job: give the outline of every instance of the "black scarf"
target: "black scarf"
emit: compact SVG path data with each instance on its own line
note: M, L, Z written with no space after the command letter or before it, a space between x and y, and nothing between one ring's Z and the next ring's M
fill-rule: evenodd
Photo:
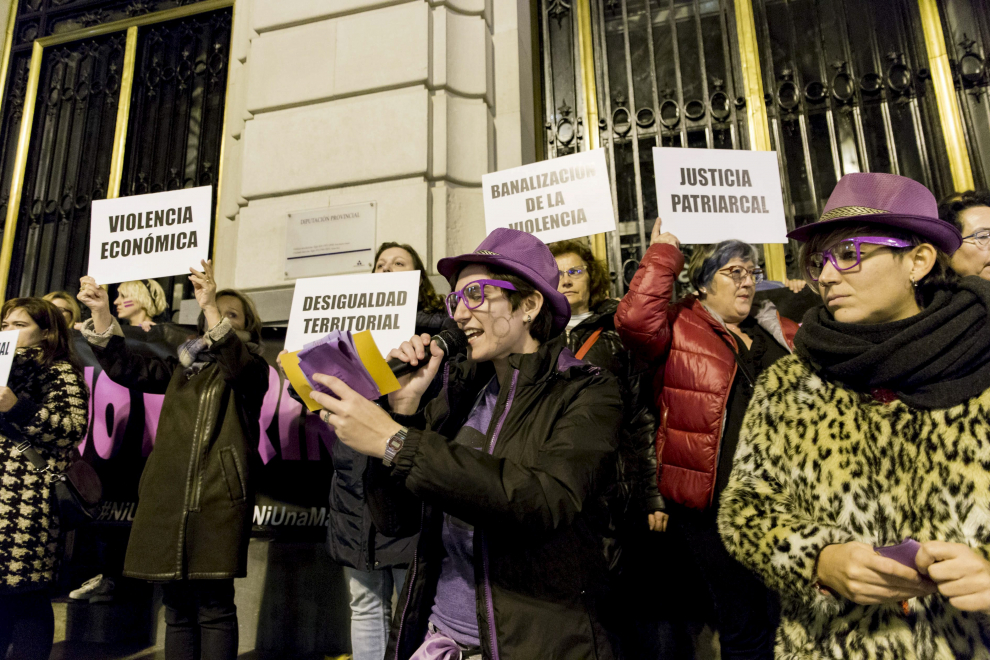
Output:
M952 290L939 290L929 305L919 314L900 321L870 325L840 323L822 306L808 311L795 338L796 354L814 363L823 375L856 390L886 389L895 392L902 401L918 408L939 409L961 404L990 388L990 283L976 277L963 278Z

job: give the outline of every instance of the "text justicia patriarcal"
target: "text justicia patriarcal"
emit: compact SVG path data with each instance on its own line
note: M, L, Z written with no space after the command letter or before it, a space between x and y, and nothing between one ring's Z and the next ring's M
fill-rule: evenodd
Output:
M109 227L111 233L149 230L147 234L131 238L107 241L101 244L101 259L109 259L192 248L198 246L198 239L196 230L187 231L162 229L193 222L192 206L187 206L139 213L121 214L109 217Z

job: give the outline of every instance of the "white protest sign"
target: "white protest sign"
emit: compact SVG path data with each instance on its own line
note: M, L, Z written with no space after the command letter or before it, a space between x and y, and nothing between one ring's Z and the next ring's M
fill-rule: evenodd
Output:
M786 224L776 152L709 149L655 148L653 152L659 216L663 222L663 230L674 234L684 244L711 244L735 238L750 243L786 243Z
M115 283L187 273L190 267L202 270L201 261L208 259L212 220L212 186L202 187L104 200L94 200L92 206L88 274L101 284Z
M0 332L0 386L6 386L7 384L13 361L20 331L16 330Z
M486 227L488 233L499 227L507 227L534 234L546 243L577 238L615 230L615 225L608 171L606 164L604 149L596 149L484 175L482 181Z
M369 330L383 356L415 334L415 326L420 277L420 271L356 274L300 279L296 281L284 346L289 351L299 350L306 344L324 336L333 330L349 331L353 333Z
M364 202L356 204L289 213L286 232L285 277L291 279L354 272L367 272L371 268L375 253L376 219L376 202Z

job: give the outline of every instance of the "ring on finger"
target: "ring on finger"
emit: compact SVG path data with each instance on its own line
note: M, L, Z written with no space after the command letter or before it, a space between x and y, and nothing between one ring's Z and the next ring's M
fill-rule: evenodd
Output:
M331 411L323 409L325 410L321 411L320 416L323 421L328 424L330 423L329 420L330 412Z

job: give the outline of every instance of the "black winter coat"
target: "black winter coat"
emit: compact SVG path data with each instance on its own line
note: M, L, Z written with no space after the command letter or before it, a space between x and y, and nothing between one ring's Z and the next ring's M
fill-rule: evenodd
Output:
M598 493L609 485L607 466L615 450L623 410L615 378L577 360L562 346L547 344L534 354L514 354L497 374L492 362L477 364L459 357L446 366L443 391L417 417L394 416L412 429L390 472L375 460L368 495L378 526L390 533L421 528L420 539L392 625L387 660L409 659L424 639L445 552L440 535L445 512L473 525L477 610L483 655L486 660L583 660L614 657L596 613L596 598L606 588L606 569L597 528L603 513L597 511ZM487 436L490 442L487 454L458 444L453 439L471 412L476 397L495 374L501 387Z
M208 351L214 360L189 378L176 357L159 358L130 351L115 319L111 337L94 334L91 319L82 329L107 375L116 383L134 390L165 395L154 448L148 459L139 484L139 500L127 547L124 575L145 580L221 579L245 576L254 496L250 476L260 463L257 452L260 408L268 386L269 367L266 361L241 340L226 319L206 335L213 341Z
M648 531L647 514L666 509L657 484L657 461L654 443L656 430L651 382L652 374L648 364L625 348L615 329L614 317L619 301L607 299L595 307L591 315L570 331L566 339L567 346L576 354L596 331L601 329L600 335L584 357L584 361L607 370L617 378L623 404L623 421L614 463L615 481L602 495L609 514L605 551L610 570L619 570L623 540L631 534Z

